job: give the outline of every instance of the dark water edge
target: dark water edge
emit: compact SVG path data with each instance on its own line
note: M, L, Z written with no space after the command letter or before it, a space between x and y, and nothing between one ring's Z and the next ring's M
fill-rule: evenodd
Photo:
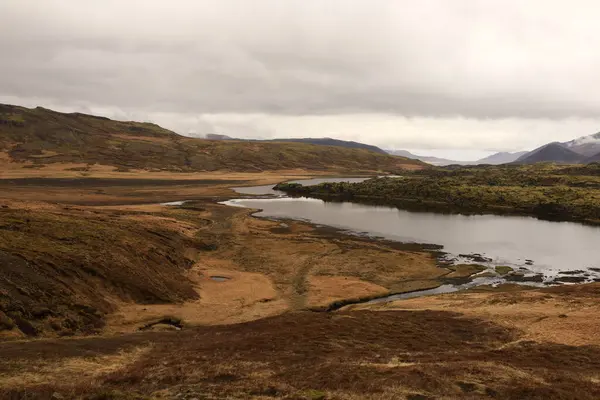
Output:
M401 198L390 199L381 197L350 195L334 195L318 193L304 193L286 192L286 196L293 198L312 198L321 200L332 203L343 203L348 202L365 205L378 206L394 207L400 210L415 212L444 214L449 215L489 215L533 217L543 221L556 222L573 222L591 226L600 226L600 220L594 220L578 218L565 213L553 212L553 210L546 207L522 208L518 208L498 206L488 206L484 209L465 206L461 207L451 204L431 200L409 199L399 199Z
M560 284L570 284L600 281L600 257L593 257L592 253L584 255L590 262L599 261L598 265L583 267L581 265L563 270L551 269L552 278L545 275L544 268L537 265L534 256L523 257L518 265L492 259L483 254L471 252L448 252L445 245L390 236L388 231L380 232L356 224L344 224L346 217L342 212L336 222L319 220L309 213L302 215L298 210L308 206L303 202L320 202L320 207L326 211L330 208L353 206L365 208L366 221L370 220L369 213L376 213L384 208L389 212L394 208L399 213L410 214L415 221L424 220L451 218L480 217L491 222L502 221L510 226L511 221L521 219L525 225L534 223L539 219L539 224L552 222L551 226L540 226L537 233L551 235L554 229L572 224L575 230L584 229L585 225L573 223L549 214L544 214L532 216L532 212L503 208L495 208L491 210L458 209L445 203L408 200L396 200L392 206L387 199L318 195L311 194L309 198L302 195L287 195L280 191L273 190L273 185L233 188L241 194L243 198L229 199L220 199L220 203L234 206L257 209L251 214L256 217L279 221L281 226L274 228L279 233L285 233L287 225L290 221L300 221L313 225L320 235L351 235L356 239L370 241L375 240L382 241L395 248L408 251L428 251L437 259L438 265L442 268L461 263L477 263L486 266L485 277L474 276L458 279L439 279L440 286L427 289L335 301L327 306L315 308L311 311L334 311L349 305L355 304L384 302L416 297L461 291L484 285L496 286L509 283L537 287ZM494 274L496 265L509 265L515 270L507 275ZM315 179L294 181L306 185L331 182L332 178ZM369 178L334 178L336 182L347 181L361 182ZM600 244L600 229L591 233ZM510 228L505 236L510 240L516 240ZM588 229L599 225L596 223L589 223ZM282 208L277 203L290 203ZM515 232L519 232L517 222ZM445 242L438 239L435 243Z
M249 188L255 196L231 200L225 204L261 209L253 215L258 217L279 220L286 219L299 220L317 225L333 226L346 234L406 243L440 243L436 251L445 256L441 260L443 264L480 263L493 270L493 266L509 266L517 272L506 279L511 282L522 283L530 282L565 283L590 282L600 279L600 258L595 243L600 243L600 231L595 223L587 225L570 222L556 222L557 218L547 214L542 218L532 217L530 213L501 208L494 213L469 209L459 210L446 204L433 202L399 201L393 206L383 199L353 198L348 203L342 196L288 196L267 186ZM310 181L295 181L301 184L318 184L328 179L315 179ZM562 271L570 271L581 270L578 276L561 276ZM336 181L348 180L341 177Z

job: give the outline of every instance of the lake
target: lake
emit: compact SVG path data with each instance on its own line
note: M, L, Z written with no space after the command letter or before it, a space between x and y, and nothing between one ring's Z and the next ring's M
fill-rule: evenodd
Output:
M443 251L449 253L449 257L457 262L470 262L459 254L479 254L489 259L485 262L478 262L489 266L506 265L515 268L524 268L533 273L543 274L546 281L553 279L562 271L571 276L582 276L588 281L600 278L600 228L571 222L554 222L519 216L445 214L432 212L413 212L385 206L376 206L345 202L327 202L318 199L286 197L283 193L272 190L272 185L241 188L235 188L239 193L266 196L271 198L243 198L226 201L227 205L261 209L255 216L279 219L295 219L338 228L348 231L398 241L443 245ZM348 181L359 182L367 178L338 178L295 181L306 185L336 181Z

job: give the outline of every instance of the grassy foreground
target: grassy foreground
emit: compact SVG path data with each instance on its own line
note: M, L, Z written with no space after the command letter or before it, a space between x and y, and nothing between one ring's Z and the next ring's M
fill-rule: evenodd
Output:
M352 400L441 399L597 399L600 395L597 379L600 373L600 348L593 346L573 346L523 340L522 332L490 322L447 311L397 311L356 311L331 314L293 313L236 325L192 328L178 332L149 332L114 337L35 341L27 344L15 343L0 343L0 398L70 398L99 399L286 399L305 400L328 399Z
M359 201L398 206L402 208L459 212L488 212L531 215L549 219L582 221L590 223L600 223L600 164L595 163L584 166L558 166L546 164L540 164L528 166L491 166L447 168L434 168L406 173L402 178L378 178L359 183L328 183L307 187L295 184L279 184L277 188L292 194L305 195L329 199Z

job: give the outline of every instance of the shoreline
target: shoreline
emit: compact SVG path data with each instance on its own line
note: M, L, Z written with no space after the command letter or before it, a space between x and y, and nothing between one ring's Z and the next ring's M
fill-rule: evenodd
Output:
M584 219L573 217L555 217L544 214L533 213L522 209L499 206L493 206L483 209L478 209L467 207L462 208L451 205L447 203L431 200L427 200L404 198L396 198L389 200L375 196L365 196L357 195L350 197L342 195L334 195L315 193L303 193L285 192L291 198L298 198L302 197L318 199L327 202L343 203L345 202L365 205L382 206L413 212L434 213L453 215L463 215L467 216L478 215L512 216L517 217L527 217L549 222L570 222L590 226L600 226L600 220Z

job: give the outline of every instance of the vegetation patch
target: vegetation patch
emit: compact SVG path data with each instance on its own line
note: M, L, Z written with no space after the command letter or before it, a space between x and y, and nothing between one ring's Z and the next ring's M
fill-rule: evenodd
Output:
M479 272L481 272L487 269L487 267L482 265L476 264L459 264L453 265L448 267L452 272L445 276L445 278L467 278Z
M514 269L508 266L496 266L495 269L496 272L501 275L506 275L514 271Z
M29 161L38 164L61 163L83 163L115 166L118 172L125 172L132 169L161 170L177 172L189 172L227 170L232 171L253 171L300 169L318 170L388 172L394 173L407 168L423 168L427 165L420 161L391 155L366 149L319 145L307 143L228 140L207 140L185 137L151 123L125 122L78 113L61 113L39 107L34 109L0 104L0 149L7 148L12 159L21 162Z
M531 215L546 219L557 220L572 220L596 224L600 224L600 164L595 163L579 167L544 164L521 166L494 166L430 168L405 173L405 179L377 178L358 183L338 182L305 187L301 185L284 183L277 185L276 189L295 195L309 196L334 201L350 201L390 205L412 210L471 213L489 213Z
M600 349L594 346L570 346L521 340L520 331L450 312L438 311L355 311L330 314L298 312L235 325L195 327L178 332L141 332L129 335L58 340L39 340L28 342L0 343L0 371L6 379L20 378L18 386L0 388L0 398L49 398L55 391L67 398L89 398L96 393L129 393L131 397L166 398L248 398L255 396L296 399L317 398L352 400L357 399L448 398L481 398L485 396L504 399L545 398L598 399L600 392L595 378L600 372ZM82 359L92 361L112 360L116 367L104 374L79 374L77 379L71 379L74 369L39 368L44 364L75 366L72 361ZM41 385L29 371L48 371L53 379ZM154 343L149 350L128 357L132 348L144 348L148 342Z
M0 329L18 329L27 336L48 335L68 335L97 332L103 328L105 315L115 308L108 298L145 303L171 303L197 298L197 294L185 273L194 262L185 256L187 249L201 247L201 243L159 224L148 221L143 223L123 217L117 212L87 212L83 210L0 208L0 263L2 270L0 277Z

